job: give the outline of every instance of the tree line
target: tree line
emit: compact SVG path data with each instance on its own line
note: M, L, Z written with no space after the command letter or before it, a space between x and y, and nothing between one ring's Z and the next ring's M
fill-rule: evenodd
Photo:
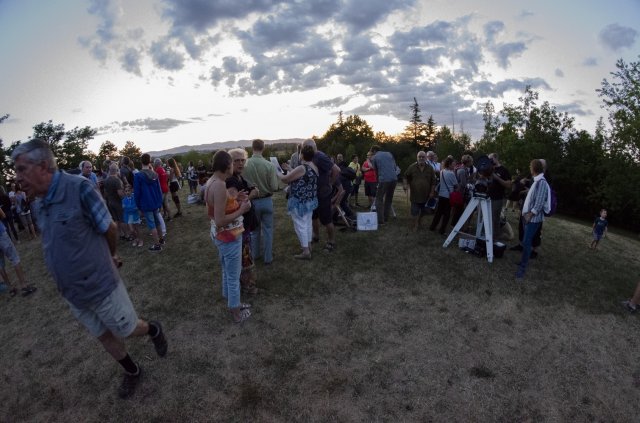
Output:
M345 117L340 113L337 119L321 137L316 137L319 148L332 156L341 152L347 160L355 153L362 159L373 144L378 144L392 153L403 171L414 161L418 150L434 150L442 160L449 154L458 159L465 153L478 157L485 154L497 153L512 173L527 172L529 162L535 158L545 158L549 167L547 175L557 195L559 212L583 218L592 218L603 208L609 209L609 220L620 226L635 230L640 229L640 222L636 217L640 211L640 61L627 63L619 59L610 79L604 79L597 91L602 100L602 107L607 112L608 126L601 117L592 133L574 128L574 118L566 112L560 112L547 101L542 101L538 93L527 87L517 104L505 104L499 112L491 102L487 102L483 110L484 131L482 136L475 144L465 132L454 133L447 125L438 126L430 115L426 123L422 121L419 104L415 98L410 106L410 120L403 133L395 136L375 131L364 119L356 115Z
M403 171L414 161L418 150L434 150L442 159L449 155L458 159L464 154L470 154L477 158L483 154L496 153L513 174L527 171L530 160L534 158L545 158L549 166L548 177L557 195L559 212L583 218L594 217L601 208L608 208L611 222L633 230L640 230L640 221L635 218L640 211L640 107L640 61L627 63L619 59L610 80L605 78L597 90L607 114L608 126L601 117L592 133L574 128L574 118L566 112L560 112L547 101L542 101L538 93L527 87L517 104L505 104L499 112L491 102L487 102L483 110L484 133L475 143L465 131L455 132L446 125L438 125L431 114L425 123L416 97L409 106L409 122L401 134L393 135L375 131L361 116L338 114L338 118L322 136L314 136L320 149L330 155L343 154L347 160L356 153L362 160L372 144L378 144L392 153ZM97 154L87 150L88 142L96 135L96 130L88 127L65 130L64 124L57 124L50 121L35 125L33 136L45 139L50 144L62 169L76 168L83 159L99 164L105 160L125 156L137 161L142 151L129 140L120 151L111 141L104 141ZM9 158L19 141L5 147L0 138L0 175L5 181L13 174ZM276 156L285 162L295 150L295 145L268 145L264 156ZM191 151L175 157L176 161L183 163L202 161L209 164L212 152ZM9 117L0 115L0 123Z

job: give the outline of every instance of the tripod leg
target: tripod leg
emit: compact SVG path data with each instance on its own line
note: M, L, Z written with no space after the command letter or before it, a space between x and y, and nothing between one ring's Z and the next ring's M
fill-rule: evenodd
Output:
M453 229L443 244L443 248L446 248L459 232L462 227L467 220L475 210L479 203L477 198L472 198L461 216Z
M486 247L487 255L487 259L490 264L493 260L493 235L492 222L491 205L490 201L483 201L482 204L483 224L485 232Z

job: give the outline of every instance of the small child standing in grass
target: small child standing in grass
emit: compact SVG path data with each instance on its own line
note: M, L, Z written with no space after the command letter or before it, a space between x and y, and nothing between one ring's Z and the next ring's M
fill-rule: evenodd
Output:
M125 189L125 195L122 200L122 204L124 217L124 221L128 226L130 233L134 238L132 244L135 247L143 247L143 242L139 235L137 225L141 223L140 219L140 215L135 202L134 194L131 187L128 184Z
M606 236L608 222L606 218L607 216L607 210L603 208L600 212L600 216L596 218L592 228L593 236L593 240L589 248L596 250L600 239Z

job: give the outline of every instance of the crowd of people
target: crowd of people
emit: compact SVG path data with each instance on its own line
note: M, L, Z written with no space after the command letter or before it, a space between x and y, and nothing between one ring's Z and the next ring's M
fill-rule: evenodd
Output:
M514 276L522 280L540 242L544 217L551 209L551 189L545 177L546 161L539 159L531 160L528 177L512 176L501 163L497 154L490 154L487 168L476 168L471 155L464 155L458 160L450 156L440 162L433 151L418 151L415 162L402 172L392 154L376 145L372 146L362 164L356 154L348 164L340 154L333 158L318 150L315 140L307 139L299 146L289 162L278 167L264 157L264 141L254 139L250 159L244 149L220 150L213 156L211 178L202 163L189 163L184 173L191 195L202 195L210 223L210 236L219 256L221 271L221 288L232 321L241 324L251 317L251 303L242 302L241 296L258 294L256 264L267 266L273 264L274 214L273 196L282 182L287 185L287 208L301 251L292 257L297 260L311 260L322 235L326 231L326 241L320 250L330 254L337 249L335 216L353 215L352 207L375 211L378 225L387 225L394 214L393 199L399 180L410 201L411 230L418 231L425 216L433 215L429 229L445 235L455 225L480 185L487 188L480 193L491 201L491 222L496 240L503 236L500 229L509 198L512 210L519 209L519 243L511 248L522 253ZM173 200L176 218L182 215L179 193L183 171L175 160L169 159L166 164L145 154L140 157L141 169L135 169L131 158L105 164L105 175L97 177L90 162L81 162L76 175L58 170L55 158L46 141L34 139L17 146L12 155L17 179L3 201L0 213L0 250L14 266L19 284L13 286L4 268L4 260L0 260L0 274L13 294L31 295L37 289L28 283L13 243L18 241L18 232L13 226L17 216L29 235L41 239L47 267L72 313L126 371L118 392L123 399L132 395L141 377L142 369L128 354L123 339L148 335L160 357L167 355L168 344L160 321L139 320L118 270L122 263L117 251L118 239L129 242L136 248L144 245L138 226L143 219L152 239L149 252L161 252L167 236L166 220L171 218L169 196ZM606 209L593 225L594 248L607 231ZM623 304L633 312L640 300L640 287L632 299ZM368 205L359 204L358 195L362 180ZM37 199L34 208L28 207L30 199Z

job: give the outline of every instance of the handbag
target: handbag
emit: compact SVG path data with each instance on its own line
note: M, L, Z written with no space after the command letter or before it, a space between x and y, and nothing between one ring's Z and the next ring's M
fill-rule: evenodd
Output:
M464 205L464 198L463 194L459 191L458 192L457 190L450 193L450 202L451 206L456 207L460 207Z

